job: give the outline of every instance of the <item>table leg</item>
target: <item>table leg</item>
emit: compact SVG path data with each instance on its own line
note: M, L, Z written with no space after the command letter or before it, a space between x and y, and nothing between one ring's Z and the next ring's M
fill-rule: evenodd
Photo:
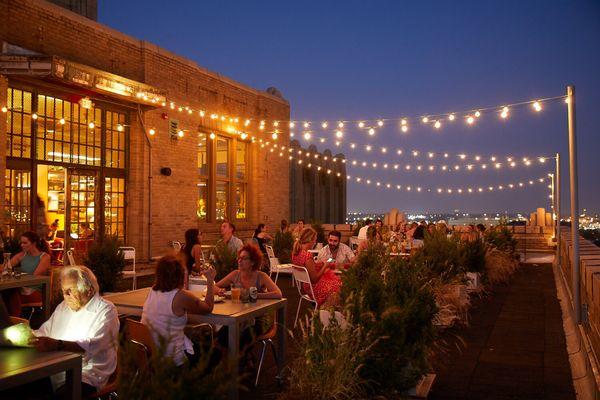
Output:
M228 325L228 366L230 369L232 376L229 398L233 400L237 400L239 396L238 383L239 344L240 340L239 331L239 325L237 321L235 321Z
M81 400L82 364L81 366L82 360L79 356L72 364L71 368L66 370L66 380L65 384L67 389L68 397L73 400Z
M50 284L50 280L47 280L49 281L44 282L42 286L43 307L44 313L44 321L47 321L50 317L50 300L52 287L51 289Z
M287 303L284 303L277 311L277 321L279 325L277 331L277 344L278 348L277 351L278 355L277 360L278 364L277 366L279 375L284 367L286 344L286 309Z

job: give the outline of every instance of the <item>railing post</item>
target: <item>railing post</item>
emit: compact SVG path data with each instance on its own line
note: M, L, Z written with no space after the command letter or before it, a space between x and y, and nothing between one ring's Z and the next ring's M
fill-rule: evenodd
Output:
M577 149L576 133L575 96L575 87L570 84L567 88L568 114L569 159L570 183L571 232L573 245L573 289L572 287L573 297L575 321L578 325L581 321L580 275L579 238L579 218L578 195Z
M556 153L555 188L554 193L555 199L556 227L556 257L557 266L561 267L561 256L560 249L561 241L560 237L561 233L560 232L561 228L560 223L561 219L560 204L560 186L560 153Z

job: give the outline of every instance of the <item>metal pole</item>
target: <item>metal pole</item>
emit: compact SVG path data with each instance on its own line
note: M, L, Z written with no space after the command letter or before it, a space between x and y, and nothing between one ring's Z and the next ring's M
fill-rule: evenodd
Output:
M561 248L560 250L561 242L561 228L560 223L561 219L560 204L560 154L556 152L556 156L555 185L555 201L556 223L556 247L557 245L556 258L557 266L561 267Z
M568 115L569 152L570 190L571 226L571 233L573 245L573 256L572 263L573 269L572 290L574 306L575 321L578 325L581 320L580 276L579 238L579 215L578 192L577 152L576 131L575 96L575 86L567 85Z

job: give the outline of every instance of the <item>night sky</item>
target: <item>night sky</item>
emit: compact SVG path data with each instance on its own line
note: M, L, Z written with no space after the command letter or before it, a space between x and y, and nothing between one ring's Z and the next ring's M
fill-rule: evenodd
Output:
M491 156L536 157L560 152L563 159L563 211L568 210L568 156L566 104L557 101L543 105L543 112L535 113L530 106L511 108L510 117L502 121L497 112L485 113L470 127L461 117L437 130L416 120L422 115L452 112L563 95L567 84L576 85L579 156L580 208L600 213L600 26L600 1L462 1L458 2L342 1L287 2L281 1L182 1L171 3L156 0L134 1L103 0L99 2L99 22L140 39L144 39L193 60L204 67L259 89L276 86L291 103L292 119L329 121L383 118L413 117L408 133L402 133L398 123L387 123L372 137L354 126L345 128L343 145L335 148L333 130L314 129L317 136L329 139L327 144L315 143L320 150L328 149L362 161L422 165L460 164L456 154ZM519 190L470 195L438 194L436 188L498 185L528 180L552 173L552 161L542 165L536 162L529 167L471 172L451 172L384 171L349 166L348 174L386 183L424 187L421 193L397 192L354 183L348 185L348 211L386 211L393 206L405 211L529 212L538 206L549 206L549 189L542 183ZM450 153L449 160L411 157L410 151ZM365 152L364 145L368 143L389 148L387 155L379 151ZM300 129L294 129L304 147L311 143L302 138ZM396 154L397 147L404 150L402 157ZM349 143L357 143L357 149L352 150Z

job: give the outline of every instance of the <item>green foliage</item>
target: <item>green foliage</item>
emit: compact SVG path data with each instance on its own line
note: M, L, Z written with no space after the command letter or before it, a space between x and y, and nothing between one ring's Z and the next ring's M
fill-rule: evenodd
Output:
M165 399L178 400L196 399L211 400L219 400L227 398L228 385L232 383L232 377L225 369L222 362L215 370L209 372L207 368L209 356L205 355L196 366L192 367L186 364L180 368L176 366L171 358L165 356L165 342L158 346L157 354L153 354L148 362L141 362L139 358L140 354L134 344L130 342L125 342L119 352L119 383L118 392L120 398L135 400L161 400Z
M311 319L301 325L302 335L299 342L299 353L291 364L290 382L286 391L280 395L280 399L320 399L327 400L350 399L368 399L368 382L361 378L360 372L377 340L361 326L352 324L352 315L347 309L344 316L349 325L343 327L338 324L335 318L331 318L329 326L325 328L320 320L318 312L313 313Z
M360 254L356 264L343 275L343 283L341 296L344 302L351 310L355 323L363 327L369 336L380 338L366 356L365 365L360 371L360 378L370 383L371 395L399 394L415 385L420 378L428 369L427 353L434 339L433 317L438 310L428 279L429 272L419 264L410 264L401 258L386 256L383 246L373 245Z
M274 238L273 245L273 249L276 256L282 264L291 262L291 255L294 242L294 238L292 232L286 231L288 232L277 232Z
M317 234L317 238L316 239L317 243L324 243L325 241L325 232L320 221L316 220L312 220L310 226L315 230Z
M516 247L517 243L517 240L513 238L511 231L504 225L500 225L492 229L487 230L485 233L485 239L487 243L501 251L504 251L514 255Z
M433 232L426 232L424 240L424 246L411 257L411 264L422 266L426 269L430 277L437 278L443 283L455 281L458 276L464 274L465 270L461 254L460 241L457 237L452 237L448 238L443 232L435 231Z
M221 240L216 243L214 255L215 253L214 266L217 274L215 279L217 281L225 277L229 273L237 268L237 254L229 249L227 243Z
M114 237L107 236L102 239L95 241L90 247L83 263L93 271L98 281L101 292L108 292L115 291L117 286L117 280L125 266L124 255L118 249L122 245L118 239Z
M485 258L487 247L481 240L475 240L473 241L467 241L460 243L459 250L460 250L461 264L468 272L479 273L483 273L485 270Z

